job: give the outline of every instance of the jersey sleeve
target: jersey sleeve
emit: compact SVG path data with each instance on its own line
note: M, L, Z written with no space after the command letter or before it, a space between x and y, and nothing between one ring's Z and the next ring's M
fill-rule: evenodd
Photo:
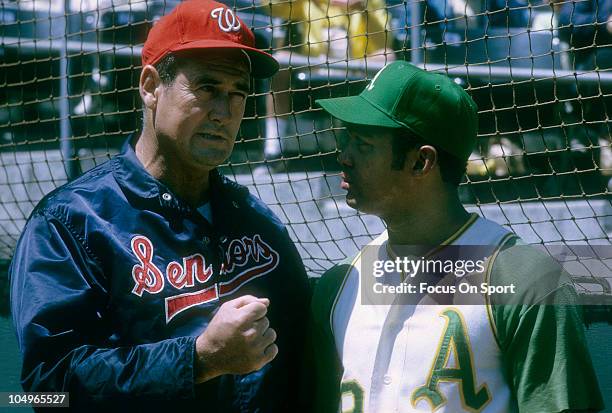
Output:
M515 245L501 252L493 263L490 280L493 285L516 285L516 293L511 297L492 301L492 317L496 335L501 349L506 374L517 401L520 412L561 412L567 410L597 411L603 409L603 402L586 341L581 311L577 303L576 293L569 277L553 259L546 254L532 247L524 245Z
M305 353L306 363L311 366L311 375L315 384L312 399L313 407L312 411L319 413L336 413L339 407L341 391L341 384L343 368L337 352L331 325L331 319L334 302L339 292L344 278L350 267L350 262L343 262L326 272L318 281L314 290L311 306L309 325L309 335L307 341L307 349Z
M70 393L71 405L96 401L142 398L151 399L187 399L194 397L194 375L195 337L183 337L147 344L122 347L111 346L109 338L112 334L111 323L105 315L108 304L108 283L99 269L100 265L62 222L49 214L35 213L28 222L17 246L10 270L12 314L20 349L23 355L22 385L26 391L66 391Z

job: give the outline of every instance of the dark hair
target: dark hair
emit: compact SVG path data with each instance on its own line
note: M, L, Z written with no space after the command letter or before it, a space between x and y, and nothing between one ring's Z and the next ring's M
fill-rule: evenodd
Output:
M437 154L437 161L440 168L441 177L444 182L455 186L459 185L466 171L467 162L460 159L435 145L432 145L426 142L419 136L405 129L400 129L393 132L392 145L392 159L391 168L395 170L399 170L403 169L409 151L420 147L424 145L429 145L435 147Z
M392 156L391 169L396 170L403 170L407 156L410 151L425 144L422 138L415 134L407 130L393 130L392 135Z
M179 59L176 55L172 53L168 53L158 62L154 66L158 73L163 84L167 86L172 84L176 77L179 65Z

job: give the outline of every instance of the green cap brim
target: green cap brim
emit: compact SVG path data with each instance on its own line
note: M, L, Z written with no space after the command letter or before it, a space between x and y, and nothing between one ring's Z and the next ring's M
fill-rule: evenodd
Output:
M402 128L404 126L395 121L379 109L360 96L343 97L317 100L315 102L327 112L336 118L346 123L362 125L386 127L391 128Z

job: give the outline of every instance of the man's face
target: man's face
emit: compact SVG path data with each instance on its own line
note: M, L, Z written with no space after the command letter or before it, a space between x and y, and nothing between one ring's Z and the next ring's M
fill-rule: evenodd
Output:
M339 146L341 151L338 160L342 168L342 189L347 190L346 201L349 206L360 211L377 215L383 218L393 213L397 206L405 197L406 173L402 170L395 170L391 169L392 159L392 132L385 128L363 127L348 126L346 132L340 140Z
M202 170L209 170L224 162L230 155L243 117L250 84L249 71L245 56L237 50L201 51L188 59L181 59L175 79L171 84L162 86L154 117L155 130L159 141L160 149L172 164Z

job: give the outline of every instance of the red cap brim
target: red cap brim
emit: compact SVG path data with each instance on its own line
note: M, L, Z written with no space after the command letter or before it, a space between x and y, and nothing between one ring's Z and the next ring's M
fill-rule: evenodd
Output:
M251 60L251 73L254 78L267 78L273 76L279 69L279 64L273 56L256 48L251 47L226 40L199 40L176 45L168 50L168 52L173 52L189 50L220 49L240 49L245 51ZM151 64L157 63L164 56L162 55Z

